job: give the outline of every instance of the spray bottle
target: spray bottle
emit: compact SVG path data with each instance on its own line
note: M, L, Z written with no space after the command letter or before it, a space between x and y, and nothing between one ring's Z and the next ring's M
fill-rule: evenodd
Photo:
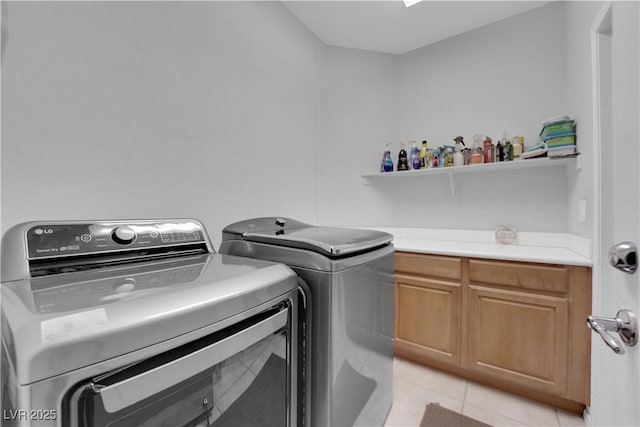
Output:
M454 166L463 166L464 164L464 157L462 153L463 146L465 145L462 136L457 136L459 137L454 138L455 144L455 154L454 152L453 158Z
M383 154L383 158L381 164L381 172L392 172L394 169L393 160L392 162L391 153L389 147L392 143L387 143L385 147L385 150Z
M411 141L410 155L410 159L409 164L410 164L410 168L416 170L416 169L420 169L420 153L415 140Z
M507 134L506 130L502 135L501 139L504 153L504 161L509 161L513 160L513 148L509 139L507 135Z

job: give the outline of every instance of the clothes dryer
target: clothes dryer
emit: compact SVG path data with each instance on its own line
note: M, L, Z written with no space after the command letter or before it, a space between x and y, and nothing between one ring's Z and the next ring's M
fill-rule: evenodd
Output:
M311 379L308 403L310 407L311 427L362 425L377 426L383 425L392 403L393 375L394 302L394 251L391 234L370 230L314 226L286 218L267 217L247 220L229 225L223 231L220 252L288 264L310 288L311 312L311 342L310 355Z
M215 253L202 223L192 219L119 221L49 221L20 224L5 232L2 243L2 426L113 426L233 426L270 425L297 426L303 424L302 393L304 298L296 276L286 265Z

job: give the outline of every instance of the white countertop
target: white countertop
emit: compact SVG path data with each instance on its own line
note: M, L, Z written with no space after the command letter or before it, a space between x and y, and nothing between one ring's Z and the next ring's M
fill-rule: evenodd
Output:
M401 251L431 254L496 259L581 266L592 266L591 250L591 239L564 233L552 233L518 232L516 242L510 245L495 244L495 232L491 231L403 228L365 227L387 232L394 235L393 243L397 251Z

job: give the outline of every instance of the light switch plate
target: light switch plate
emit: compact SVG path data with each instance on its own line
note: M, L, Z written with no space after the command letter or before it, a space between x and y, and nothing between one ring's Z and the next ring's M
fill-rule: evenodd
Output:
M578 221L582 223L586 222L586 200L583 199L578 201Z

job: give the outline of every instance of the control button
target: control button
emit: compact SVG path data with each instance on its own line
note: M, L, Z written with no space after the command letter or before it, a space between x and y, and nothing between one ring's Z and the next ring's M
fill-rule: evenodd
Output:
M124 245L132 243L136 239L136 235L135 231L131 228L127 226L122 226L115 228L112 234L112 237L115 242Z
M134 290L136 285L136 280L133 278L126 278L116 285L114 290L118 293L125 293L130 292Z
M157 231L151 231L149 234L151 238L157 238L159 234Z
M86 243L91 241L92 240L92 236L89 234L82 234L80 238L81 241Z

